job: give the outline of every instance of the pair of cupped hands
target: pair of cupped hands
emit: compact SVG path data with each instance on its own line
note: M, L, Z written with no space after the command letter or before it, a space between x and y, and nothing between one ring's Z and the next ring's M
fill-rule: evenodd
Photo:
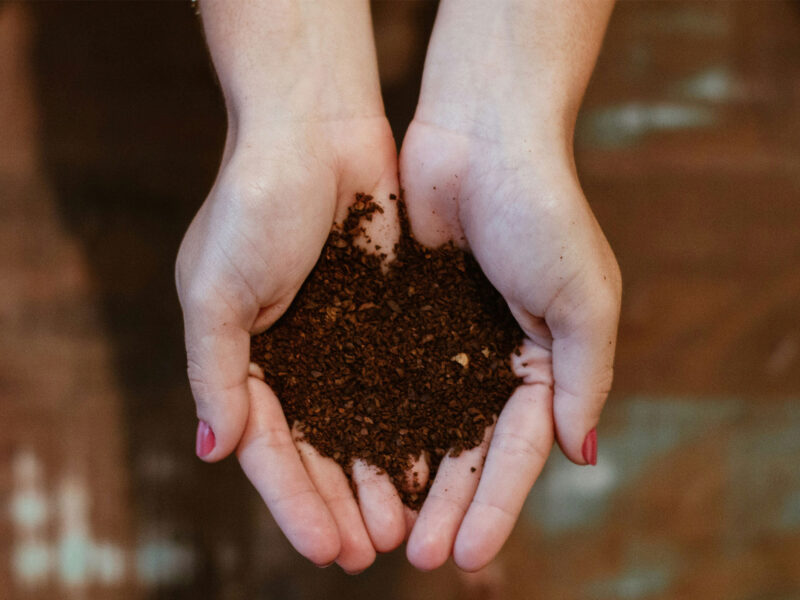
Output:
M215 462L234 452L287 538L300 553L320 566L335 562L351 574L369 567L378 552L389 552L407 540L407 557L418 569L436 569L451 556L459 567L472 572L490 563L507 539L555 441L570 460L582 466L596 461L596 427L611 384L621 288L616 260L581 190L571 153L571 126L513 127L514 111L503 94L489 94L467 120L453 106L465 99L431 92L442 80L425 82L416 115L407 131L398 160L394 138L379 102L360 107L356 101L334 111L328 101L317 115L313 108L251 121L229 106L229 132L218 178L187 232L178 255L176 281L184 313L189 376L199 419L197 452L204 461ZM317 260L333 224L345 215L357 192L369 193L387 209L373 224L372 239L387 248L399 234L398 214L388 196L403 189L414 237L432 248L451 240L473 253L488 279L504 297L525 334L521 356L511 361L521 381L481 445L456 457L446 456L418 515L404 506L386 474L358 460L353 468L354 494L341 467L293 436L277 397L249 363L250 336L268 328L288 307Z

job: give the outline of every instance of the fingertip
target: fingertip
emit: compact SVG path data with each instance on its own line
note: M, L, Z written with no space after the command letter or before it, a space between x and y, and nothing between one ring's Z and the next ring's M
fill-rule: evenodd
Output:
M441 539L430 530L424 531L416 528L411 531L406 549L406 555L410 564L419 570L427 572L440 567L446 562L450 554L450 549L445 547L441 542Z
M226 391L223 399L213 403L204 403L202 411L198 410L198 421L195 444L195 451L198 458L208 463L215 463L225 458L235 451L241 440L245 430L249 411L250 397L252 390L246 383L242 384Z
M580 466L595 466L597 463L597 450L598 448L596 427L593 427L584 435L581 441L579 433L571 437L573 439L565 440L566 436L558 435L558 442L565 456L573 463Z
M349 531L340 531L340 536L344 536L341 540L341 549L337 558L336 562L347 574L354 575L361 573L373 564L376 558L377 554L368 537L356 534L351 535Z
M335 521L318 495L314 492L295 496L294 502L289 498L270 507L274 517L289 541L299 554L318 566L326 566L336 561L342 553L344 544Z
M387 553L392 551L399 547L403 542L405 537L405 523L402 514L398 520L394 515L387 522L385 527L379 535L375 535L372 528L369 528L370 537L376 550L381 553Z
M301 548L296 548L299 552L318 567L324 568L334 564L341 551L341 544L334 524L332 531L323 532L310 544Z
M478 571L488 565L493 559L499 550L490 550L481 535L462 535L462 529L457 537L453 549L453 558L456 565L460 569L467 572L473 572Z
M212 453L216 446L216 438L212 428L207 422L201 419L198 423L196 435L196 445L195 450L197 457L203 460Z
M493 505L482 502L473 502L462 522L454 542L452 554L455 563L462 571L473 572L480 570L491 562L499 552L512 530L515 518L505 510Z
M595 394L594 398L581 399L556 386L553 413L556 438L564 454L571 462L581 466L596 464L597 454L597 439L596 428L605 399L606 394Z

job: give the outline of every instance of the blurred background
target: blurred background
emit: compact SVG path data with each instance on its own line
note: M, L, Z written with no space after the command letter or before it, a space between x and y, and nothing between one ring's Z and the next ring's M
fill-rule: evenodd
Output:
M171 276L179 240L214 179L225 127L223 106L193 7L188 3L0 3L0 591L9 599L409 599L506 598L783 600L800 598L800 200L800 2L767 2L623 2L617 6L580 118L576 143L582 185L621 263L625 288L615 386L599 430L598 467L571 467L556 449L513 534L496 563L479 575L465 576L449 565L433 573L418 573L397 550L356 578L309 565L292 551L233 459L210 467L194 458L195 413L185 376L181 317ZM437 6L427 2L392 2L372 6L387 109L399 141L415 107L424 51Z

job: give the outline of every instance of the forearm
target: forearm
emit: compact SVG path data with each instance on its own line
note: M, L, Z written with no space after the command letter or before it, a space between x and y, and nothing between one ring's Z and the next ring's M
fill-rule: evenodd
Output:
M208 44L225 97L230 126L238 125L242 129L262 129L278 123L347 119L382 115L382 105L368 3L364 0L288 0L254 1L202 0L201 13Z
M514 133L535 132L539 140L550 142L551 136L570 143L578 109L597 57L614 0L506 0L490 3L477 0L442 0L428 51L417 117L464 133L492 138Z

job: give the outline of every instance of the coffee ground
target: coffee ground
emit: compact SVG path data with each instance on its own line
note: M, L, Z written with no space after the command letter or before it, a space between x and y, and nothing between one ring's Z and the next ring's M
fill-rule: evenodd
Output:
M342 226L334 226L317 263L286 313L267 331L252 338L251 359L263 368L266 380L280 398L287 420L324 456L333 458L351 478L353 459L362 458L389 474L406 506L420 508L443 457L478 446L518 382L510 367L510 355L523 339L521 331L500 294L491 285L472 256L451 244L434 249L424 247L412 237L403 200L396 198L401 226L401 239L395 247L395 259L384 273L381 255L369 254L353 242L364 233L363 222L382 210L370 196L358 194ZM428 482L421 490L408 491L407 472L415 458L423 456L431 468Z

